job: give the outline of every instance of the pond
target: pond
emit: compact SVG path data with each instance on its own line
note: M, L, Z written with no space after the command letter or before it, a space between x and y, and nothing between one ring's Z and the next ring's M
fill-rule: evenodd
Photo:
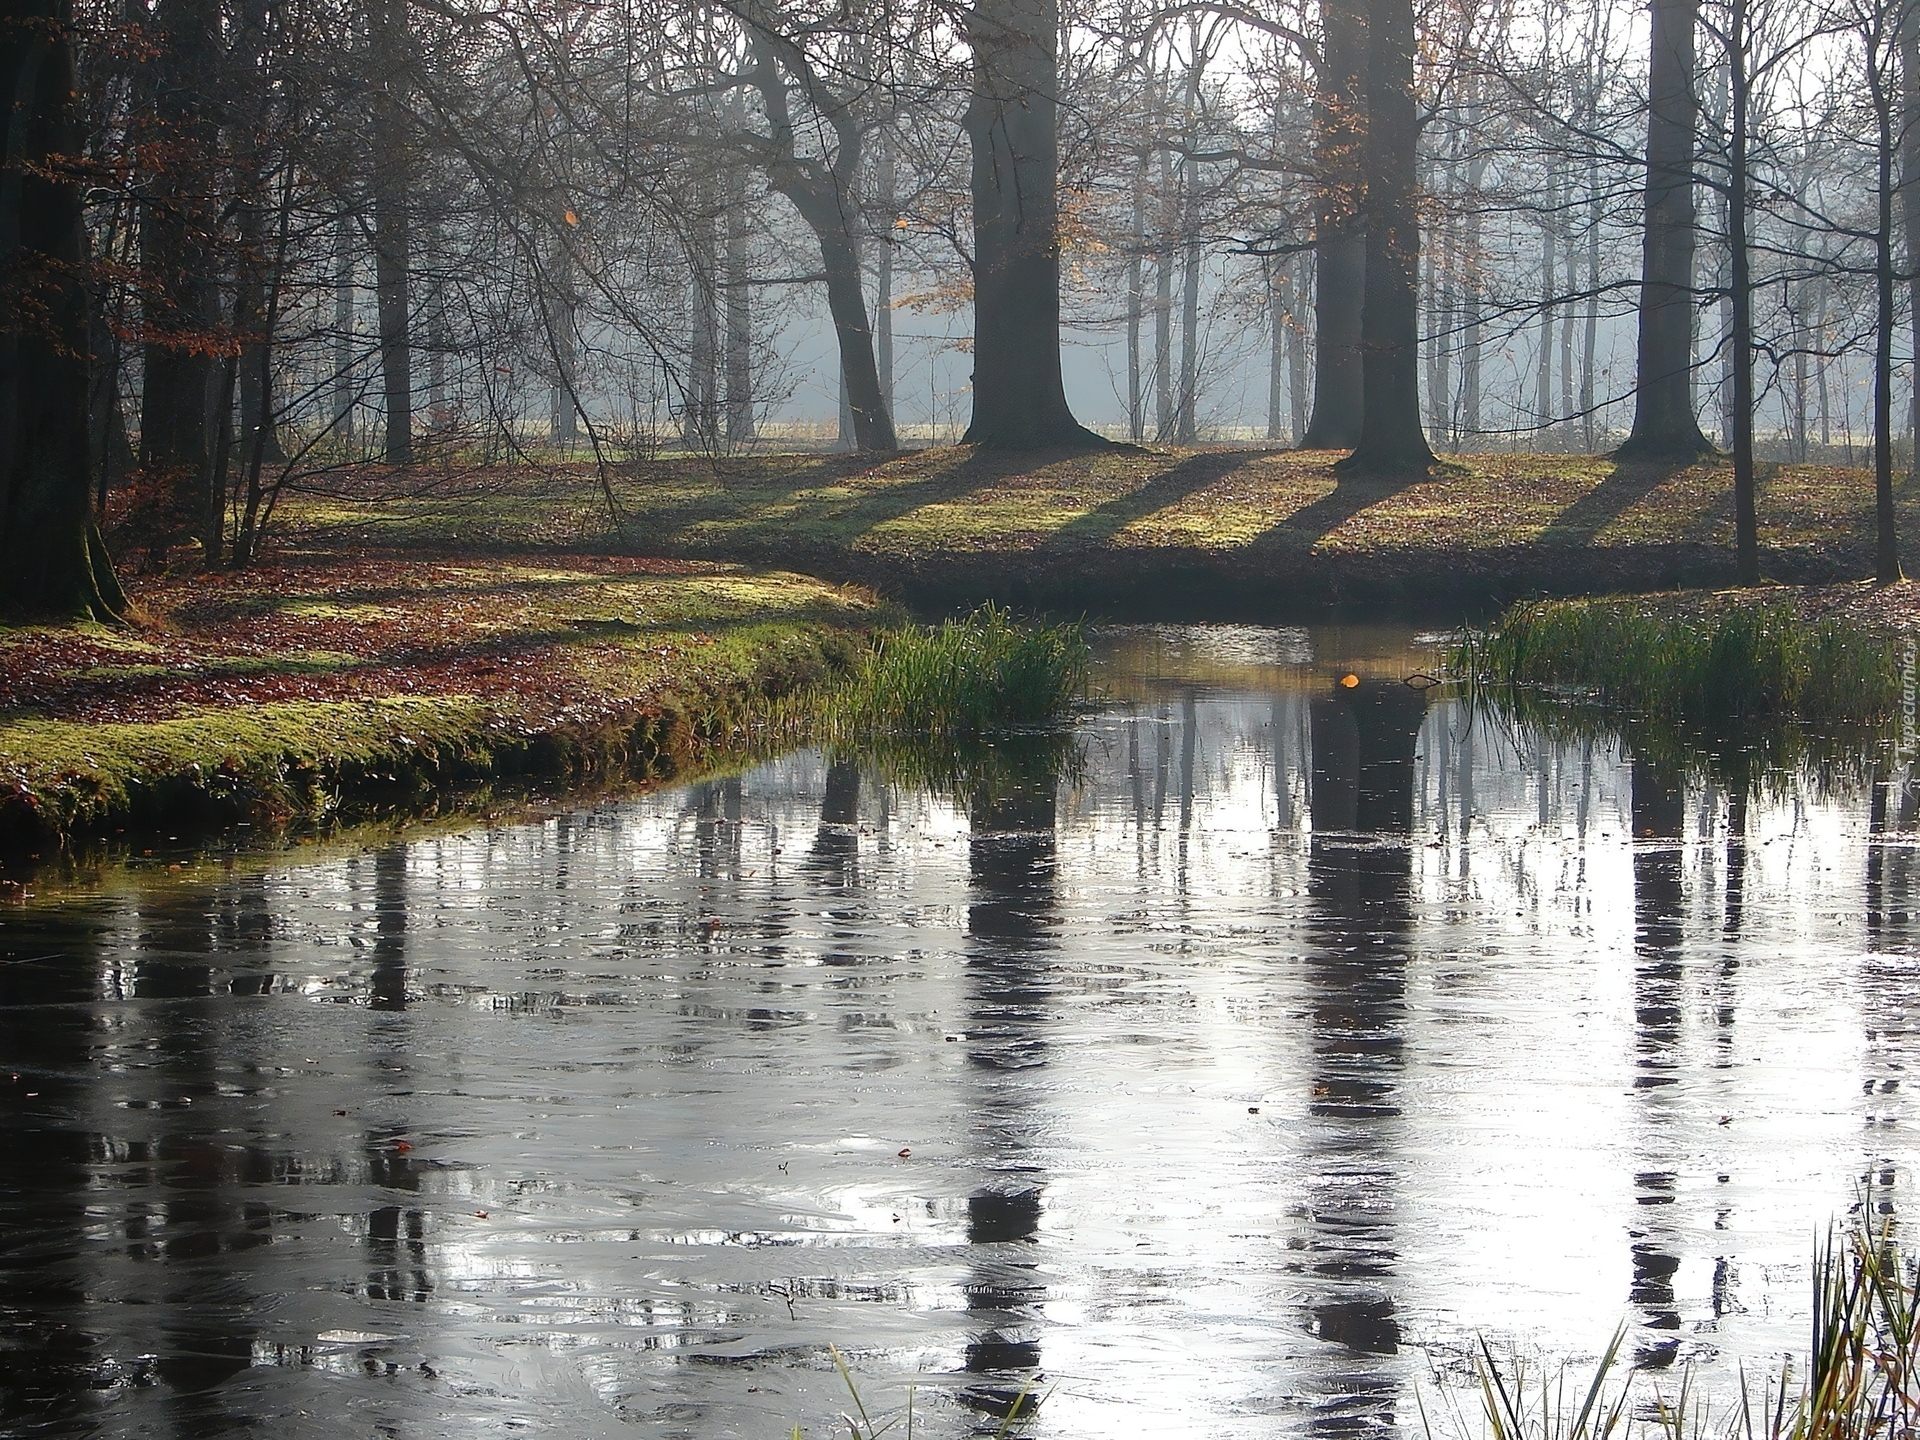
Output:
M1607 739L1545 739L1403 682L1438 665L1431 638L1391 630L1188 627L1115 630L1098 641L1106 705L1064 774L954 797L804 752L718 782L366 850L141 861L0 909L0 1431L8 1435L551 1436L824 1437L851 1408L836 1348L876 1421L912 1402L916 1434L994 1433L1023 1390L1039 1402L1025 1433L1062 1437L1420 1433L1419 1405L1462 1390L1475 1337L1537 1357L1594 1356L1624 1320L1627 1354L1671 1389L1688 1365L1709 1394L1804 1347L1812 1247L1829 1223L1907 1205L1920 913L1911 789L1785 774L1752 800L1640 767Z

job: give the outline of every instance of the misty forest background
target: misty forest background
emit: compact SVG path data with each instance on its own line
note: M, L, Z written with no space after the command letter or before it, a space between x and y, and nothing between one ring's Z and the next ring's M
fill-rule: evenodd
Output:
M1753 458L1858 463L1871 458L1878 405L1883 453L1912 455L1920 233L1920 20L1902 0L1574 0L1201 0L755 1L686 6L670 0L8 0L15 115L51 36L72 47L77 154L9 138L8 182L77 184L83 207L90 492L155 559L184 542L241 561L278 487L367 462L462 464L953 442L977 422L975 377L1025 386L1002 362L975 367L982 277L983 193L1057 263L1061 370L1073 417L1111 438L1150 443L1261 441L1347 449L1391 402L1400 433L1378 455L1413 464L1434 452L1632 450L1682 460L1713 443L1733 451L1749 533ZM1055 344L1039 289L998 299L1020 315L1002 356ZM1012 56L988 85L980 58L996 45Z

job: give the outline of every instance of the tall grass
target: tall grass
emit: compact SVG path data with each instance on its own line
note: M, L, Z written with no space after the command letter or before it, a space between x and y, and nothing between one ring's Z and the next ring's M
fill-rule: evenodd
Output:
M1812 1323L1808 1351L1797 1378L1792 1368L1754 1380L1743 1372L1740 1392L1716 1412L1694 1392L1690 1370L1682 1372L1674 1392L1642 1396L1643 1376L1620 1366L1625 1330L1619 1330L1584 1382L1562 1369L1531 1374L1517 1359L1502 1367L1483 1341L1475 1361L1480 1436L1492 1440L1910 1440L1920 1437L1920 1272L1893 1242L1890 1230L1875 1233L1866 1221L1844 1236L1830 1236L1815 1255ZM1472 1440L1476 1427L1455 1402L1444 1397L1436 1415L1421 1398L1421 1414L1428 1440Z
M1069 719L1088 688L1089 651L1083 626L1076 624L1030 624L1017 621L1005 610L988 603L965 618L930 627L911 626L885 633L859 661L829 711L829 732L841 743L859 743L890 736L962 742L1003 731L1044 727Z
M1707 726L1789 715L1813 722L1875 723L1896 713L1902 685L1895 645L1886 632L1843 617L1805 618L1783 601L1686 605L1630 600L1573 600L1529 603L1511 608L1489 632L1468 635L1455 657L1455 667L1482 692L1545 691L1669 724Z

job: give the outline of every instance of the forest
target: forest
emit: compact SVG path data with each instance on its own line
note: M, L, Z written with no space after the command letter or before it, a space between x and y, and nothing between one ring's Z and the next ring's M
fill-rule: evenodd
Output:
M1920 34L1896 1L1656 0L1648 14L1606 2L1079 3L507 4L12 0L3 50L14 87L0 205L8 350L0 392L0 573L13 609L117 611L101 528L123 569L161 570L186 547L210 569L248 565L280 500L370 465L465 467L779 451L795 382L781 350L821 301L836 346L842 446L891 453L903 445L895 317L954 316L971 424L954 440L1016 451L1101 444L1190 445L1207 438L1223 333L1260 338L1268 442L1351 452L1351 470L1414 473L1445 452L1596 453L1675 462L1726 452L1740 578L1756 578L1755 464L1871 457L1879 511L1879 574L1892 575L1894 455L1911 460L1920 232ZM1061 383L1061 327L1106 338L1125 424L1098 436L1071 414ZM1630 366L1605 344L1630 334Z

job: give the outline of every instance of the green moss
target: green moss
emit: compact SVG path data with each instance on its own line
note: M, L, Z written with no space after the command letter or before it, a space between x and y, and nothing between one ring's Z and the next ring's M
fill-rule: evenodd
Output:
M440 694L407 678L415 631L404 629L363 656L299 648L252 657L203 655L192 668L211 674L294 672L323 676L326 698L191 706L153 719L115 722L109 690L96 717L68 718L17 711L0 716L0 844L41 848L107 829L234 822L306 822L417 805L457 788L508 776L663 776L804 732L832 682L852 668L873 626L897 623L896 612L865 595L787 574L756 575L725 567L687 576L605 576L567 570L458 567L446 590L409 595L377 607L386 621L398 604L425 607L437 623L434 638L458 649L483 639L488 656L537 660L530 686L507 663L493 691ZM215 644L239 615L288 612L272 595L190 593L200 626ZM181 661L166 665L96 665L89 679L138 681L156 670L178 673ZM361 666L376 666L389 693L356 694ZM564 695L544 693L537 676L564 673ZM337 608L350 611L373 600L345 597ZM457 601L470 586L470 608Z

